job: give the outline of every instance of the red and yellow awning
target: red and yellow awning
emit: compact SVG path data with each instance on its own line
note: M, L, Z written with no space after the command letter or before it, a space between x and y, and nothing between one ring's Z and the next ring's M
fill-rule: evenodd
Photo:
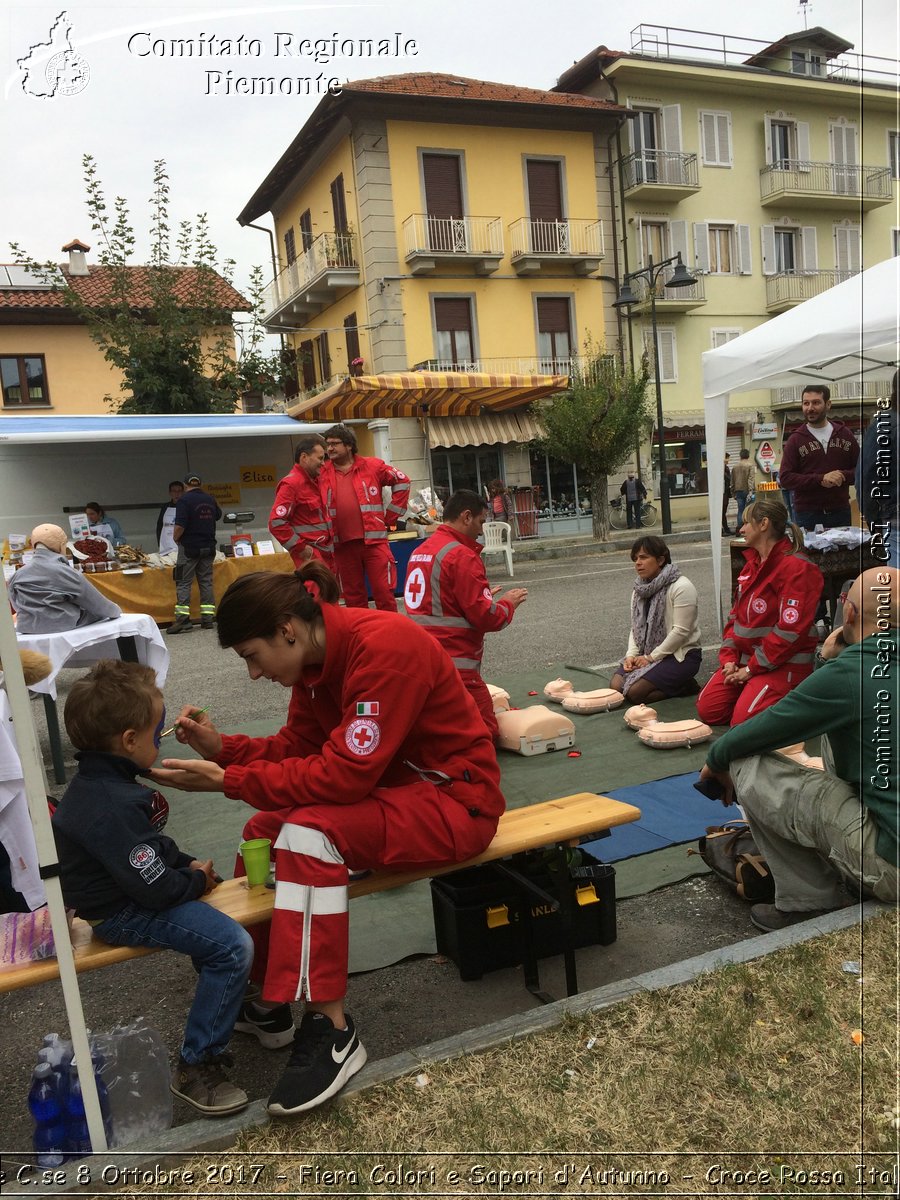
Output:
M291 406L286 412L294 419L308 421L340 421L394 417L445 417L478 416L484 410L494 413L522 408L537 399L563 391L568 387L568 377L564 375L494 375L482 373L448 373L411 372L373 376L347 377L323 391Z

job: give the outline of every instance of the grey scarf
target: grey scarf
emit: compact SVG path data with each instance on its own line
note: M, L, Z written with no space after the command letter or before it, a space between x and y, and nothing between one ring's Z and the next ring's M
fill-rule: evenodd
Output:
M680 569L670 562L651 580L645 582L639 579L634 584L632 602L632 633L640 655L646 655L663 641L666 635L666 600L668 588L680 577ZM654 665L639 667L626 675L626 686L630 686Z

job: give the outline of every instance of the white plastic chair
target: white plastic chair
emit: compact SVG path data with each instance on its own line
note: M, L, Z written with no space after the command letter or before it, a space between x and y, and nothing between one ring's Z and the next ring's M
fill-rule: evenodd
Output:
M514 574L512 557L514 552L512 544L511 527L509 523L492 521L484 524L484 553L503 553L506 559L507 573L511 578Z

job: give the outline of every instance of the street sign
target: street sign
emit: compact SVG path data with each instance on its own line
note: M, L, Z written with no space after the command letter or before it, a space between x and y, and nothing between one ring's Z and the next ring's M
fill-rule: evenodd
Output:
M756 460L762 471L766 474L770 474L774 468L776 455L774 449L769 441L766 440L761 442L756 451Z

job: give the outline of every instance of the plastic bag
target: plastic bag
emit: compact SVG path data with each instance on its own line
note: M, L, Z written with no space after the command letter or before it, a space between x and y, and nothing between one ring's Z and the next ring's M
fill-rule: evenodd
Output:
M139 1018L134 1023L91 1035L90 1044L95 1067L106 1087L109 1102L110 1148L120 1148L148 1138L172 1126L173 1100L170 1088L171 1077L168 1051L158 1032Z
M439 522L443 519L443 508L441 500L433 494L431 488L425 487L418 492L410 501L405 518L407 522L423 524L428 524Z
M32 912L13 912L0 915L0 962L4 965L20 965L32 961L53 958L56 952L48 908L44 906Z

